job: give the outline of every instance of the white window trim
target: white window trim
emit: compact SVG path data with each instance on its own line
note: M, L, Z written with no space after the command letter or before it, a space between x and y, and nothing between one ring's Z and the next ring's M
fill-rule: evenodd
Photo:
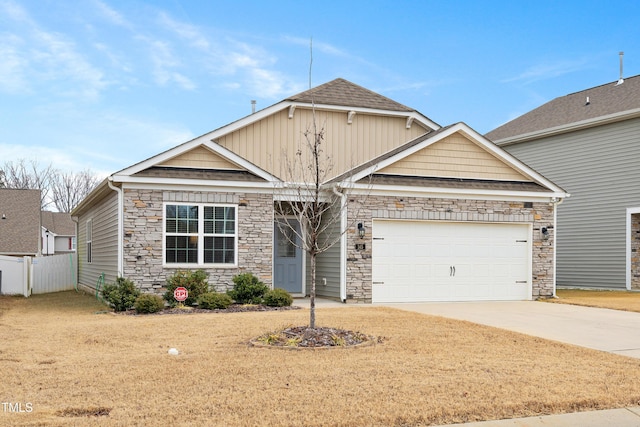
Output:
M238 242L238 205L225 203L201 203L179 202L164 202L162 214L162 253L163 267L172 268L191 268L195 267L204 268L237 268L239 255ZM166 226L166 208L168 205L177 206L198 206L198 263L168 263L166 260L166 239L167 235ZM204 263L204 206L209 207L234 207L234 263ZM233 237L227 234L226 237Z

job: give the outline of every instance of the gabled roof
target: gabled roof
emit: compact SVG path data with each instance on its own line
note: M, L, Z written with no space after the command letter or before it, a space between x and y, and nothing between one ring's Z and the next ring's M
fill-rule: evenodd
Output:
M334 179L333 182L347 181L347 186L371 175L375 175L382 169L407 157L456 133L461 133L513 169L531 180L533 182L513 185L506 183L500 184L504 190L532 191L536 185L543 187L545 191L553 193L553 196L563 198L569 196L564 190L535 171L481 135L464 123L460 122L421 136L381 156L355 168L347 173ZM410 178L417 182L422 180L423 185L429 182L434 183L438 182L441 187L473 188L473 182L479 180L459 179L454 180L435 177L417 178ZM376 182L389 183L389 178L382 178L378 177ZM456 182L456 186L451 186L450 182ZM533 191L539 192L539 188Z
M59 236L75 236L75 223L73 222L69 213L42 211L41 214L42 227Z
M298 102L312 104L336 105L359 108L369 108L383 110L405 112L411 112L415 110L372 91L341 78L338 78L331 81L288 98L284 101Z
M0 254L21 255L36 255L39 251L41 221L40 216L41 209L40 190L20 189L0 189Z
M487 133L486 137L500 145L507 143L518 142L530 139L608 123L640 116L640 75L624 79L622 83L616 81L557 98Z

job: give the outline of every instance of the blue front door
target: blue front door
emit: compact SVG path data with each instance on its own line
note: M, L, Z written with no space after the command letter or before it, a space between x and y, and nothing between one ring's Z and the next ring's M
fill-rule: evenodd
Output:
M300 229L299 223L293 219L287 219L289 225L280 227L274 223L274 288L280 288L284 289L290 293L297 294L303 293L303 279L302 275L303 269L302 256L303 252L300 248L300 241L296 234Z

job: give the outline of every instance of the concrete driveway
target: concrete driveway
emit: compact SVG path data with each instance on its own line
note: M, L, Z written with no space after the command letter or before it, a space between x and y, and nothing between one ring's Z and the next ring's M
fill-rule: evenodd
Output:
M530 335L599 350L636 358L640 358L640 313L636 313L605 309L531 301L518 301L514 302L415 303L383 304L373 304L472 322L524 333Z

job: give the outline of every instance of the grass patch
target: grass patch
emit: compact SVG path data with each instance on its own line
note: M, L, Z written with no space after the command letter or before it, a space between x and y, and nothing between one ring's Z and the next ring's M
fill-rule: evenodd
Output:
M247 345L250 340L284 325L304 325L308 320L308 310L234 313L179 314L168 316L122 316L97 313L105 309L91 297L70 292L10 300L0 323L0 371L4 373L0 393L3 401L32 403L32 413L0 413L0 425L25 426L69 426L69 416L82 416L82 426L215 425L237 426L256 425L291 426L422 426L629 406L640 404L640 360L563 344L475 324L381 307L318 308L319 326L340 328L385 337L385 344L320 351L279 351ZM177 357L166 353L172 346L180 351Z
M636 312L640 312L640 292L635 291L605 290L564 289L557 289L557 298L553 298L542 300L546 302L569 304L612 309Z

